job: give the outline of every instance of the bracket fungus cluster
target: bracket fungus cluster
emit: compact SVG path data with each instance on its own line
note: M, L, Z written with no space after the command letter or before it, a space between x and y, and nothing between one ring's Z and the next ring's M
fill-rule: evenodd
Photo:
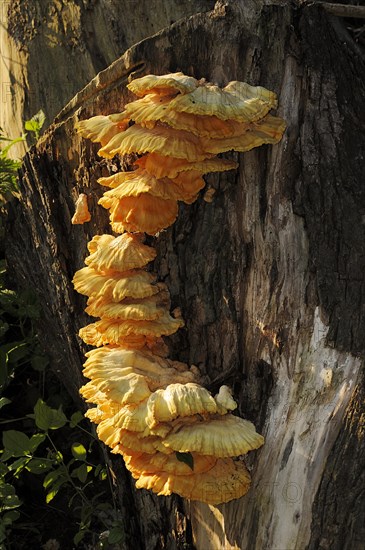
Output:
M77 130L83 136L101 144L100 155L109 158L119 155L134 154L134 169L98 179L100 184L108 188L98 203L110 211L111 228L119 236L97 235L88 243L89 255L85 261L86 266L75 274L73 282L76 290L88 297L86 312L99 320L79 330L80 338L95 348L88 352L83 373L90 380L80 391L84 398L95 406L85 413L96 424L99 438L122 456L138 487L149 489L160 495L178 494L186 498L216 504L229 501L246 494L251 478L240 456L263 445L263 437L256 432L253 424L232 414L237 406L227 386L222 386L215 397L203 387L197 367L169 359L164 337L172 334L185 324L179 313L171 314L168 288L147 268L156 256L155 248L144 244L144 233L154 235L172 224L178 215L178 200L191 204L205 185L203 173L235 169L236 162L216 156L227 151L246 151L266 143L278 143L285 128L284 121L268 113L277 103L275 94L261 87L253 87L241 82L231 82L223 89L180 73L160 76L150 75L132 81L127 87L140 98L126 105L122 113L95 117L77 123Z

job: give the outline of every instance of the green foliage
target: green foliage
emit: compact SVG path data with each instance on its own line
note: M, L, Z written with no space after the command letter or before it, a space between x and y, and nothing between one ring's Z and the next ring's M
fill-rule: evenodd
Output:
M175 452L175 453L177 460L188 465L192 471L193 469L194 471L194 459L191 453L189 452L184 453L182 452L177 452L179 451Z
M0 202L4 203L8 200L10 196L18 191L17 178L17 172L21 165L20 161L9 158L8 154L11 147L17 143L25 140L25 135L15 139L7 138L3 133L3 131L0 127L0 143L5 142L8 144L4 147L0 147Z
M45 121L45 115L42 109L39 112L34 115L31 119L26 121L24 126L25 130L27 130L33 133L34 133L35 138L36 142L39 138L41 128L42 128Z
M31 360L39 370L44 370L48 364L48 360L40 350L35 337L34 321L38 319L40 314L39 307L35 294L30 291L17 292L6 288L5 281L5 277L6 267L5 260L0 260L0 396L2 395L7 386L13 379L15 371ZM0 406L4 406L4 402Z
M50 430L54 430L62 427L67 423L67 419L63 412L61 407L57 410L51 408L47 406L45 402L41 399L39 399L36 404L34 409L35 421L37 427L42 430L46 431Z
M9 149L19 142L24 142L27 137L26 133L19 137L14 139L9 138L4 135L2 128L0 128L0 204L4 204L9 200L11 196L16 194L18 191L17 172L21 166L21 161L17 159L13 159L9 157ZM39 138L41 129L45 121L45 115L42 109L29 120L25 121L24 127L33 137L33 141L37 141ZM1 147L1 141L2 142L7 145Z
M84 437L85 431L80 425L82 413L78 411L68 420L61 408L55 409L47 405L42 399L38 399L35 405L33 414L28 415L34 422L33 430L38 430L30 436L19 430L4 430L2 439L3 447L0 462L0 543L5 541L10 529L19 522L22 503L16 493L15 481L20 479L24 471L41 478L47 504L51 503L65 486L69 498L68 505L77 514L79 527L73 541L76 546L93 533L92 525L96 518L104 529L103 534L109 533L99 547L106 548L111 544L116 545L124 539L123 525L117 518L117 510L109 501L108 494L110 490L108 485L98 494L93 489L97 479L102 486L107 482L106 465L94 464L93 449L95 441L93 434L88 434L88 447L78 440L72 441L67 458L56 446L50 431L60 430L66 426L72 430L80 430Z
M3 151L0 151L0 186L1 202L6 202L9 195L14 194L18 191L17 178L17 172L21 165L20 161L11 159L3 155Z
M119 526L114 526L109 532L108 538L108 542L111 544L120 543L124 540L125 534L123 528Z
M98 463L95 435L84 428L85 420L80 410L67 417L57 397L52 395L52 403L39 396L29 412L16 420L16 429L7 429L3 431L0 455L0 546L12 538L18 529L26 529L40 539L42 534L35 523L25 523L23 509L26 503L18 496L17 489L28 475L42 479L45 505L53 505L58 499L65 500L72 513L75 534L73 544L81 546L86 542L108 533L107 537L98 540L98 548L107 548L123 540L124 533L111 492L111 486L106 465ZM27 373L27 381L32 376L43 384L48 371L48 359L41 351L37 341L34 323L39 319L39 307L32 293L8 290L5 281L5 263L0 260L0 409L6 411L15 405L10 397L11 386L21 380L23 373ZM55 442L55 437L59 431L58 439L62 442L62 449ZM65 444L61 433L65 430ZM96 486L102 490L95 493ZM6 424L14 420L0 422Z

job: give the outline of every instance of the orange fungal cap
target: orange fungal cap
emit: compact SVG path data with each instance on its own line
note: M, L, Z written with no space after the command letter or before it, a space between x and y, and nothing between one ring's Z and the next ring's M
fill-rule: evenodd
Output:
M126 111L133 121L139 124L151 121L153 122L160 120L165 114L172 96L162 96L158 94L147 94L142 98L126 105Z
M118 302L126 298L143 298L154 295L167 287L162 283L156 283L156 276L153 274L141 269L137 269L123 272L115 271L104 272L99 272L90 267L84 267L75 273L73 280L75 290L81 294L94 297L102 297L107 300Z
M78 121L75 125L76 130L82 137L90 139L94 142L100 142L104 147L114 136L127 128L129 123L129 119L126 112L121 113L104 116L105 115L99 115L86 120Z
M251 125L248 131L239 136L219 139L212 139L202 140L203 147L208 151L215 154L226 152L230 150L234 150L240 152L245 152L265 144L277 144L281 139L286 126L285 121L278 117L267 115L263 120Z
M235 169L239 165L235 161L213 157L207 152L205 160L194 162L190 162L184 159L180 159L156 153L149 153L136 161L137 165L143 168L150 174L157 178L169 177L170 178L175 178L182 172L193 170L205 174L211 172L216 172Z
M210 84L196 88L193 92L182 96L178 96L170 102L169 108L175 111L208 116L215 116L222 120L235 120L239 122L253 122L261 119L273 108L277 106L276 94L260 86L254 87L242 82L235 81L229 83L225 88L221 89L217 86Z
M229 414L223 416L215 417L205 421L197 422L189 426L176 424L174 429L163 442L168 447L180 452L189 452L194 451L202 454L211 455L218 457L232 457L245 454L251 450L257 449L262 446L264 442L264 438L256 432L254 425L250 422L233 415Z
M87 344L98 347L107 344L118 344L123 345L127 338L138 336L143 336L155 338L164 335L169 335L175 332L185 324L181 318L173 318L166 311L163 316L156 320L146 321L104 319L80 329L79 334L80 338Z
M125 372L131 372L144 376L151 391L161 388L164 388L171 384L176 383L184 384L190 382L199 382L200 376L198 369L195 367L189 368L186 364L166 359L151 352L146 349L137 350L133 349L127 349L120 347L110 347L108 346L92 350L86 354L87 359L84 365L84 375L89 378L113 378L119 373L122 377Z
M144 232L153 235L173 224L176 219L178 212L178 208L177 201L169 199L166 200L148 193L144 193L137 196L128 196L121 199L113 198L109 196L103 197L99 200L99 204L110 210L110 218L112 226L116 232L123 231L131 231ZM116 224L122 224L118 227Z
M213 414L217 412L217 405L214 399L211 395L208 390L197 384L193 383L181 384L175 383L168 386L164 389L158 389L151 395L147 402L148 416L148 422L149 426L163 422L169 422L178 417L184 417L199 414Z
M188 132L172 129L162 125L157 125L153 128L149 129L135 124L124 131L114 136L104 147L99 150L99 155L108 158L112 158L117 154L122 154L135 153L142 154L148 152L154 152L188 160L191 162L202 160L209 155L203 151L198 137Z
M191 92L200 84L195 78L185 75L181 72L176 72L163 75L148 75L132 80L127 86L132 92L138 96L142 97L152 92L162 95L172 95L177 93L184 94Z
M81 193L77 199L75 205L75 212L71 220L72 225L78 224L82 224L91 220L91 215L88 208L88 203L87 194Z
M224 385L219 388L218 394L214 396L214 398L217 404L217 409L220 414L225 414L229 411L233 411L237 408L237 404L232 397L232 393L229 387Z
M128 470L131 471L134 477L144 475L153 475L162 472L176 476L193 476L211 470L215 465L218 460L214 457L200 455L196 453L191 453L191 458L193 465L193 469L185 462L183 462L177 458L176 453L168 454L160 452L156 452L153 454L142 453L138 455L128 454L127 449L123 453L123 457Z
M95 236L88 244L88 248L91 253L85 260L85 264L99 271L106 270L114 270L123 272L131 269L143 267L156 258L156 250L143 244L139 235L126 233L116 238L110 235Z
M131 196L138 197L146 193L165 200L180 200L190 203L195 199L199 191L205 186L205 182L202 177L200 172L195 169L183 174L179 173L174 179L164 178L157 179L142 168L139 168L133 172L127 173L118 173L108 178L102 178L111 189L105 193L100 203L105 205L113 203L108 203L107 199L121 199Z
M151 394L145 379L143 376L134 373L130 373L116 379L106 380L103 378L94 379L86 384L80 389L80 393L86 401L94 403L96 402L94 398L98 391L104 392L107 398L122 404L134 404L139 403L150 396Z
M107 299L102 296L89 298L87 304L86 313L91 316L111 319L136 320L154 320L163 316L165 311L169 308L169 295L167 291L162 291L152 296L139 299L137 298L127 298L119 302L114 302Z
M137 123L149 127L153 127L157 121L167 124L174 129L187 131L199 136L210 138L232 137L240 135L246 131L249 126L249 122L239 122L235 120L222 120L216 116L207 116L175 111L170 106L171 98L153 94L149 94L142 98L126 105L126 111L129 117Z
M230 501L239 498L248 492L250 484L250 476L243 462L234 461L230 459L219 459L216 463L209 471L193 475L173 475L162 471L156 474L142 474L138 479L136 483L136 488L143 488L151 490L159 495L167 496L175 493L185 498L192 500L196 500L210 504L215 505Z
M161 437L150 435L144 435L140 433L126 430L122 430L121 437L121 443L118 452L125 453L130 456L139 454L139 456L143 453L154 454L157 452L161 452L165 454L172 454L175 452L161 444Z

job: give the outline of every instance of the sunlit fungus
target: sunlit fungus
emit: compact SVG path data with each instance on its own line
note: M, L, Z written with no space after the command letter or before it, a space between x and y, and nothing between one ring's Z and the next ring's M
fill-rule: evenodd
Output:
M75 206L75 212L71 220L72 225L81 224L90 221L91 217L88 206L88 202L87 195L83 193L81 193L76 201Z
M118 236L106 234L94 236L88 244L89 253L82 268L75 273L73 281L76 290L87 297L86 313L97 319L79 330L80 339L94 348L87 353L83 373L89 380L79 392L92 406L85 415L97 425L97 435L114 453L123 456L126 466L136 480L136 486L166 496L175 493L185 498L216 505L243 496L249 489L250 477L241 456L260 447L265 442L252 423L232 414L238 407L228 386L222 386L214 397L203 385L198 367L169 359L169 348L164 340L185 325L178 307L171 313L170 295L165 282L160 282L151 265L157 256L150 238L169 228L176 221L180 201L190 204L202 197L208 202L214 201L214 189L205 190L204 174L237 169L237 160L216 156L229 151L244 152L264 144L279 143L285 128L285 121L268 113L277 106L276 94L264 88L237 81L230 82L224 88L179 72L162 75L147 75L131 81L127 88L138 97L126 105L121 113L99 115L76 123L76 129L80 135L100 144L99 155L108 159L130 155L128 171L118 171L97 180L106 190L98 203L109 211L111 228ZM81 197L72 223L87 221L87 199Z

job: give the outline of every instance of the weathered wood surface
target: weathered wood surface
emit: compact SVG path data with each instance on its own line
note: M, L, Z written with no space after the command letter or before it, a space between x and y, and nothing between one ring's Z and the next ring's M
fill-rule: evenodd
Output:
M86 322L83 299L73 292L70 280L74 271L82 266L87 241L96 233L108 231L107 218L96 202L102 192L95 179L117 168L117 162L98 159L95 146L80 140L72 128L76 118L117 111L132 97L125 87L129 75L181 70L198 78L204 77L221 85L235 79L263 85L279 93L279 114L287 120L289 126L281 143L237 156L240 164L238 172L207 176L208 185L216 190L212 204L200 199L192 206L181 206L178 221L155 240L158 251L155 269L170 288L173 306L181 306L187 327L169 339L172 357L198 365L206 375L211 389L223 381L233 386L240 414L254 421L266 438L264 448L247 458L254 479L248 496L216 508L132 490L129 478L120 473L120 484L127 509L135 509L135 517L127 526L134 548L187 548L192 541L198 550L215 549L300 550L304 549L358 549L363 541L364 472L361 461L364 445L363 419L364 381L362 371L364 348L364 315L365 191L361 177L365 140L363 123L364 63L343 24L313 5L297 10L286 2L218 2L214 11L183 20L132 47L85 88L63 110L40 143L26 158L22 173L23 200L13 208L8 240L8 259L19 281L37 287L45 309L40 330L55 365L76 395L83 350L75 331ZM80 191L88 193L92 205L93 221L81 227L70 227L74 200Z

